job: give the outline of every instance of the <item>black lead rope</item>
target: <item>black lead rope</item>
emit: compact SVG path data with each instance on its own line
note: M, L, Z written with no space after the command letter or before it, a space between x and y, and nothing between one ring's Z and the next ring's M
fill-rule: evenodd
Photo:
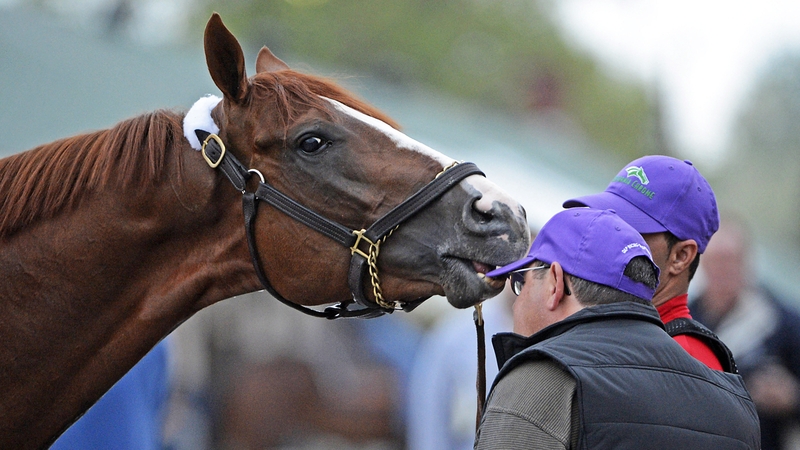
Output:
M478 431L485 407L486 397L486 381L485 358L485 337L484 322L482 312L482 303L475 304L475 309L473 313L473 319L476 327L477 343L477 370L476 383L477 399L476 422L476 432Z

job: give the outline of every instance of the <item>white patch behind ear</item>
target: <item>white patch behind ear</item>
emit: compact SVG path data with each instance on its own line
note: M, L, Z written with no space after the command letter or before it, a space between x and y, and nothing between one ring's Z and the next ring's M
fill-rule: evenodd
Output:
M211 112L222 99L219 97L209 94L197 100L184 117L183 126L184 135L194 150L201 150L202 146L194 131L200 129L204 130L212 134L218 134L219 128L213 120L211 116Z

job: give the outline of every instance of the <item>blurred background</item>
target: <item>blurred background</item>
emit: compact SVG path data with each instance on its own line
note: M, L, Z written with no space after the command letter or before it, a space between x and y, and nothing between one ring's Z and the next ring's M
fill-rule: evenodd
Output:
M800 190L800 4L786 0L689 1L685 0L271 0L0 0L0 129L4 130L0 153L3 157L61 137L107 127L125 118L157 108L184 110L205 93L220 94L208 76L202 49L203 28L211 12L216 10L243 45L251 74L258 49L264 44L295 69L333 78L396 119L408 135L452 157L476 162L492 180L523 202L534 230L560 209L564 199L601 190L628 161L654 152L692 160L714 187L720 208L743 216L753 230L755 270L793 307L800 306L800 209L795 206ZM420 448L409 437L409 387L419 349L433 329L451 318L471 326L469 315L451 310L442 299L433 298L413 314L343 324L309 320L259 294L213 306L182 326L172 337L172 392L164 448L400 448Z

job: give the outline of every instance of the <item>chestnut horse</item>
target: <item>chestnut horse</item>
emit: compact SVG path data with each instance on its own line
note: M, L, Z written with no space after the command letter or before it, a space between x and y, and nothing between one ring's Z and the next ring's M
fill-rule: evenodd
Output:
M203 97L185 115L161 110L126 120L108 129L67 138L0 160L0 309L0 354L2 358L0 412L0 448L37 448L48 445L164 337L198 310L225 299L267 287L279 297L294 304L311 306L342 302L331 317L346 316L354 297L381 313L443 294L454 307L466 308L499 293L504 283L485 279L484 272L523 256L530 241L523 208L470 167L451 177L453 160L401 134L387 117L327 80L293 71L264 47L258 55L255 75L247 78L242 48L215 13L206 26L204 41L209 72L224 98ZM340 229L369 230L411 198L419 201L419 191L427 197L372 237L355 230L352 249L335 240ZM256 211L251 201L267 197L268 191L303 206L291 207L268 203ZM424 188L433 180L445 179L432 194ZM354 271L352 259L363 254L367 262ZM195 136L212 134L203 145ZM359 271L370 276L352 278Z

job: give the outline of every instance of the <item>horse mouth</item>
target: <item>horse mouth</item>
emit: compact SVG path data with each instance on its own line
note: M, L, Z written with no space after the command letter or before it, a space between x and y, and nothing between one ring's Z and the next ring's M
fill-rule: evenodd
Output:
M440 281L449 303L456 308L469 308L482 301L495 296L501 292L505 284L505 280L486 277L486 273L495 269L497 265L487 262L449 255L442 258L444 269Z
M476 261L470 261L478 277L494 289L502 289L505 283L505 278L494 278L486 277L486 273L496 269L499 266L484 263Z

